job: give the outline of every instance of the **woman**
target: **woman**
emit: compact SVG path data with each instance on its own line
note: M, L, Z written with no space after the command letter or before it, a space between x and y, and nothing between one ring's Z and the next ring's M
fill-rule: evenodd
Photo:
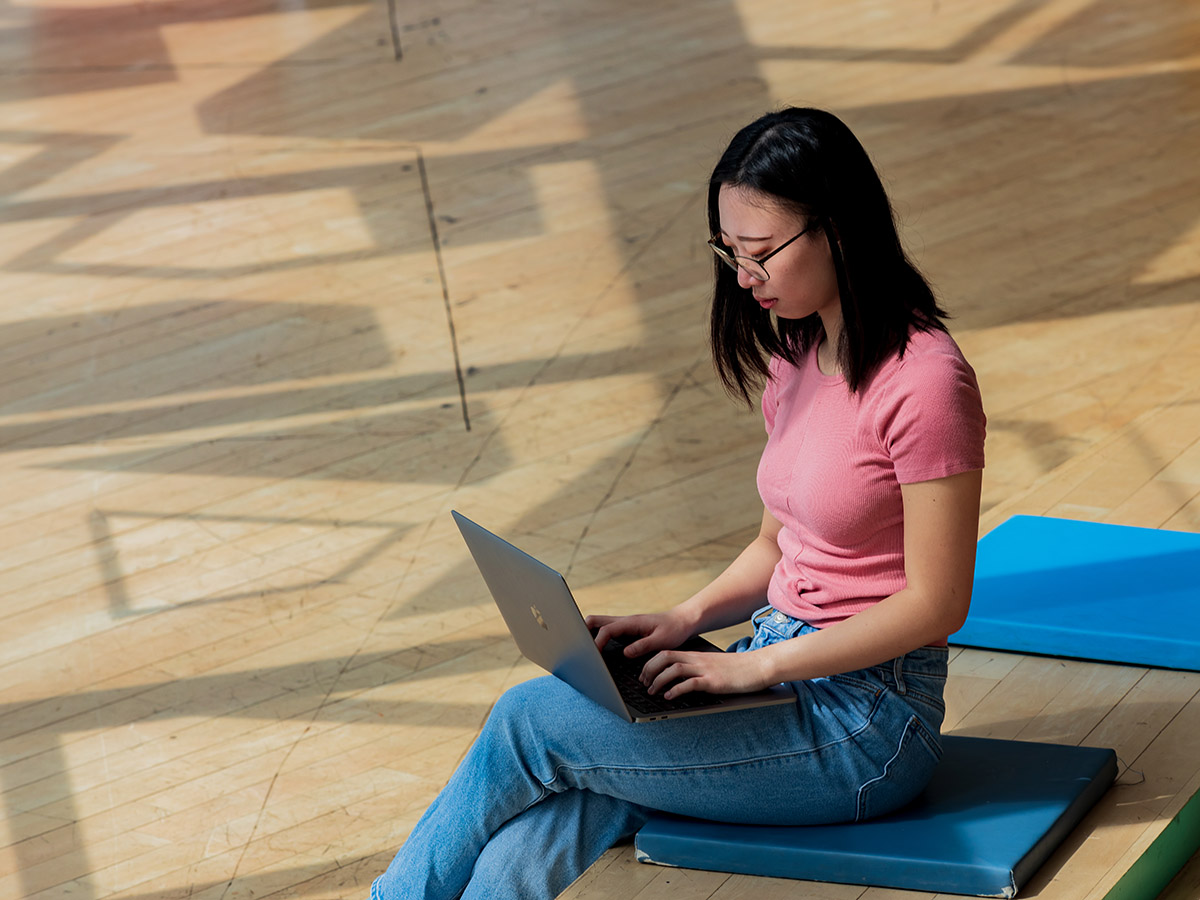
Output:
M668 612L626 617L590 616L598 646L620 636L630 656L653 654L641 676L652 692L673 698L691 691L735 692L788 681L798 694L794 704L634 725L619 719L551 676L525 683L502 696L469 754L371 891L374 898L553 898L615 841L636 831L652 809L739 823L806 824L858 820L890 811L909 801L928 782L939 756L948 637L966 617L973 577L985 423L974 375L942 324L944 313L900 246L888 199L867 154L842 122L819 109L787 109L761 118L736 134L710 179L708 212L716 261L711 340L718 372L730 393L747 401L760 386L768 438L757 476L765 511L758 537L709 585ZM755 631L725 654L672 651L689 636L749 619Z

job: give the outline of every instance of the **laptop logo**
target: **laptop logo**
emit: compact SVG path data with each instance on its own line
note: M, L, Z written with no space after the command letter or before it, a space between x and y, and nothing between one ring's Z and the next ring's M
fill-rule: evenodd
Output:
M531 613L536 621L543 629L548 630L548 626L536 605L531 605L530 608Z

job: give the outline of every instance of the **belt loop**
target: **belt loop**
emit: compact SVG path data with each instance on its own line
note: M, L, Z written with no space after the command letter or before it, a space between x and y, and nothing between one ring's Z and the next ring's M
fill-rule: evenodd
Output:
M893 661L893 673L895 684L895 688L898 694L906 694L906 687L903 675L903 668L904 656L898 656Z

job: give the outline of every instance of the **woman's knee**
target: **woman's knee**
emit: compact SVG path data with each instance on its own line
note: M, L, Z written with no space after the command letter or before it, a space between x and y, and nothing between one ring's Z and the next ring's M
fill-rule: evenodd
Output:
M505 739L519 745L532 744L543 749L565 730L571 730L587 716L580 706L590 702L572 688L553 676L543 676L514 686L503 693L493 706L484 729L494 735L504 735Z
M528 681L507 690L496 702L481 735L482 740L495 748L505 745L544 783L553 780L561 764L569 767L591 758L588 748L596 743L598 736L610 735L613 728L626 725L621 720L555 677L547 676Z
M562 688L571 689L558 679L551 676L542 676L516 685L506 690L496 701L489 715L489 724L504 724L529 722L544 717L547 709L552 708L554 704L562 702Z
M581 718L593 719L598 715L612 715L564 682L553 676L541 676L514 686L503 693L494 706L490 716L525 721L561 722L565 719L577 721Z

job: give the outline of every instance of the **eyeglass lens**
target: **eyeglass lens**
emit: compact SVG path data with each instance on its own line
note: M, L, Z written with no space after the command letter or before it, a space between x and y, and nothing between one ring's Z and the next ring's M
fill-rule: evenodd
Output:
M758 280L766 281L769 277L764 267L755 260L735 257L725 248L710 242L710 246L719 258L728 266L736 271L739 267L744 270L752 277Z

